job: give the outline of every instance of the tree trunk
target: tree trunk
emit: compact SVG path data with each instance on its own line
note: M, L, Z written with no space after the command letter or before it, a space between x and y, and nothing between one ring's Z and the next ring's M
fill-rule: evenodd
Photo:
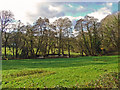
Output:
M48 54L49 56L50 48L50 44L48 47Z
M38 44L36 52L36 57L40 48L40 38L39 36L38 43Z
M55 45L54 43L54 55L56 51Z
M90 47L90 51L93 56L94 54L92 41L92 36L88 26L87 24L87 29L89 36L90 41L89 39L90 42L90 46L88 47Z
M6 41L5 44L5 58L7 56L6 51Z
M31 54L32 59L34 57L34 53L33 42L31 38L30 44L31 42L31 47L30 45L31 48L30 50Z
M64 57L64 48L62 43L62 54Z
M90 56L91 54L91 53L89 49L88 44L86 38L84 34L83 27L82 28L82 35L84 42L86 48L89 54ZM81 24L81 26L82 26L82 25Z
M82 52L82 56L84 56L83 53L83 49Z
M7 44L7 40L6 40L5 41L5 58L7 56L6 51ZM5 39L6 39L6 33L5 31Z
M70 58L70 48L69 41L69 37L68 40L68 54Z
M45 46L44 55L46 55L48 44L47 46L47 42L46 41Z
M14 56L14 42L13 44L13 58Z
M2 60L2 31L0 29L0 60Z
M18 48L16 44L16 59L18 56Z
M39 49L38 47L36 51L36 56L37 56Z
M61 49L61 34L62 30L60 30L59 37L59 44L58 53L60 57Z

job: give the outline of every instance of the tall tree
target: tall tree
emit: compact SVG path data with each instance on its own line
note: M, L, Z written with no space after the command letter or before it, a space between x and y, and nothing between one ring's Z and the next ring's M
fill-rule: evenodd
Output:
M82 52L83 50L86 55L91 55L91 53L88 43L86 36L86 33L88 32L85 32L84 27L84 19L81 19L77 21L75 26L75 30L79 31L79 34L82 36L80 37L82 41L80 42L83 43L84 49L83 47Z
M105 50L112 52L110 51L114 51L118 50L119 43L117 42L119 42L118 37L119 39L119 34L118 36L119 30L118 32L119 28L118 30L119 24L118 26L119 22L118 24L119 20L118 16L120 13L119 11L118 13L112 14L105 17L101 22L101 29L100 27L101 34L103 38L102 39L102 44L103 48L107 49Z
M12 39L13 43L12 41L13 51L15 47L15 54L17 59L19 54L20 53L18 53L21 47L22 43L21 44L22 38L22 31L23 23L19 20L14 23L14 28L13 26L14 30L12 33L12 37L14 37ZM14 54L14 51L13 52Z
M67 43L68 55L70 58L70 38L72 33L72 29L71 26L72 28L72 23L69 18L64 18L64 21L65 25L63 31L64 29L65 35L67 38Z
M63 50L64 46L64 42L63 44L64 40L63 39L66 31L64 30L69 30L69 28L70 28L72 24L70 20L67 18L60 18L54 22L55 27L56 26L58 34L58 53L60 57L61 51L62 49L62 53L64 56L64 50L63 52L64 48ZM69 45L68 46L69 48Z
M98 23L96 18L88 16L85 16L84 19L82 19L78 20L75 26L75 28L78 32L79 30L79 39L80 41L79 42L81 43L80 47L83 48L82 51L83 54L83 50L85 54L88 55L95 55L99 53L100 53L100 41L98 35L98 29L99 23Z
M0 61L2 58L2 33L5 32L6 32L7 28L7 26L8 28L11 22L12 22L14 18L12 17L14 16L12 12L10 11L6 11L4 10L0 12ZM6 47L5 50L6 51ZM6 52L5 53L6 56ZM6 35L5 34L5 36L6 36Z
M42 55L45 55L47 51L47 47L48 41L47 43L48 38L47 33L48 35L47 31L48 33L49 21L47 18L42 19L41 16L36 22L34 26L34 29L36 33L37 40L36 49L37 47L36 54L37 56L38 52L42 52Z

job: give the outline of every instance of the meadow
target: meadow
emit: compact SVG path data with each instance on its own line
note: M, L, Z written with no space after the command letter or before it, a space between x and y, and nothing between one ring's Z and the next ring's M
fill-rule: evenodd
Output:
M93 81L97 80L99 77L111 72L118 72L118 56L89 56L87 57L68 58L44 59L30 59L12 60L3 60L2 63L2 88L46 88L52 88L62 86L62 87L73 88L71 87L85 85L90 82Z

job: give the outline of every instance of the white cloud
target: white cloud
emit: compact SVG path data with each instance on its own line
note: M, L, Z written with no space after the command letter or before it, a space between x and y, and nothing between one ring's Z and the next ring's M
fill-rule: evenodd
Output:
M71 4L68 4L69 7L72 7L70 8L66 8L63 3L58 3L46 2L48 3L44 2L41 2L41 0L1 0L0 5L0 11L3 10L8 10L12 11L15 16L15 19L20 20L24 23L26 24L28 22L32 24L35 21L41 16L41 17L45 17L50 18L50 20L51 22L58 18L59 17L66 17L70 18L71 21L73 21L77 19L80 19L81 17L65 16L67 11L68 12L73 13L72 15L73 15L79 12L79 11L83 11L83 13L88 9L82 6L79 6L76 10L72 9L70 9L73 7ZM95 16L97 18L101 19L108 14L112 13L110 11L110 10L104 7L97 11L89 14L90 15ZM112 3L108 3L105 5L110 6L112 5Z
M73 6L70 4L67 5L72 8Z
M49 10L51 11L55 11L60 12L61 11L61 7L57 7L50 5L49 6Z
M52 2L46 2L48 3L44 2L41 2L41 0L2 0L0 3L0 11L5 10L11 10L9 11L13 12L14 16L16 20L20 20L25 24L28 22L31 24L39 18L39 16L44 17L48 17L46 18L52 17L65 15L62 13L61 14L62 9L62 5L55 6L57 5L50 3Z
M107 6L110 7L114 4L111 3L106 3Z
M52 18L56 17L65 16L65 8L63 4L61 3L54 3L48 2L50 3L46 2L48 3L39 3L36 5L37 11L37 13L35 14L31 12L27 13L27 16L31 22L35 22L39 17L45 18L44 17L48 18Z
M71 16L65 16L62 18L68 17L71 21L76 20L83 18L82 16L75 17Z
M51 23L60 18L65 18L66 17L70 19L71 21L78 20L85 17L80 16L76 17L70 16L63 16L61 17L54 17L49 19Z
M29 18L27 18L27 13L30 12L35 13L33 14L37 13L36 4L37 6L38 1L36 0L29 0L31 1L27 0L2 0L0 3L0 11L5 10L11 10L9 11L13 12L14 15L17 20L21 20L23 23L30 22Z
M87 15L92 16L93 16L99 20L100 21L108 15L111 14L111 10L106 7L102 7L104 8L101 8L98 10Z
M54 18L49 18L49 21L52 23L59 18L57 17L52 17Z
M79 6L77 9L77 11L79 11L85 9L83 6Z

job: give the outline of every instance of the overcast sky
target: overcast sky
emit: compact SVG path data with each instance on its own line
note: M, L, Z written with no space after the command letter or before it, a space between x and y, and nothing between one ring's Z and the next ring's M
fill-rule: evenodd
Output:
M15 17L15 19L20 20L24 23L26 24L27 22L32 24L33 23L40 17L46 17L50 19L50 22L52 22L58 18L61 17L69 17L73 22L74 24L75 20L77 20L81 18L82 18L87 15L92 16L99 19L99 21L109 14L114 13L118 11L118 3L116 2L84 2L40 2L40 0L1 0L0 3L0 11L3 10L8 10L12 11Z

